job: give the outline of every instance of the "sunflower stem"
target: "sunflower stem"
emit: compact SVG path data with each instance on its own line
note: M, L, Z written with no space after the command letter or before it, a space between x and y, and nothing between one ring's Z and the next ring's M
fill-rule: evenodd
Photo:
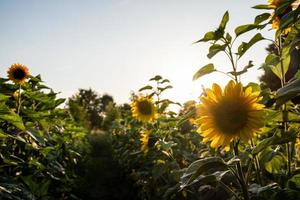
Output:
M19 116L21 105L21 84L19 84L18 95L18 104L17 113Z
M284 66L282 56L282 39L280 35L278 38L278 43L277 47L278 53L280 59L281 77L281 87L285 87L284 86L286 83L284 68ZM282 131L282 135L284 135L287 133L288 127L288 112L286 103L282 105L282 124L283 128ZM290 144L288 141L286 144L287 161L287 172L288 178L291 174L291 159L292 161L291 155Z
M243 192L244 200L249 200L248 186L247 185L244 174L242 169L241 162L242 161L240 161L236 163L237 170L241 186L242 192ZM238 141L234 143L234 155L238 157L239 153L238 146L239 145L239 141Z
M260 185L264 185L262 183L261 175L260 171L261 172L259 161L257 155L253 155L254 165L258 181ZM252 148L254 147L254 143L252 139L249 141L251 142L251 146Z
M234 59L232 51L232 46L236 38L235 38L233 42L231 43L225 38L223 36L223 39L227 45L228 51L227 55L228 55L230 61L233 68L234 76L234 80L235 78L236 83L238 83L237 68L237 60L238 60L237 58L235 62ZM225 52L226 54L226 51Z

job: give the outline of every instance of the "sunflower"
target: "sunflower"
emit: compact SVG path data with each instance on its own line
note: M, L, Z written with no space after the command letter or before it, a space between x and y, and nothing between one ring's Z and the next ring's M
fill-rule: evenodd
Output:
M278 16L274 17L274 12L271 16L272 20L272 29L276 29L275 30L279 29L280 25L280 18ZM288 27L284 29L283 32L286 36L291 30L291 27Z
M276 17L273 17L272 22L272 29L278 29L280 25L280 19L277 15Z
M131 109L133 117L134 117L138 120L142 121L143 122L149 122L154 121L157 117L157 113L156 108L154 104L152 99L147 97L140 97L136 99L135 99L133 103L131 105Z
M145 153L143 154L147 154L149 150L148 142L149 142L150 131L144 131L141 133L141 137L140 140L142 145L141 147L141 151Z
M25 81L29 76L29 72L28 68L24 65L17 63L12 65L11 66L7 71L8 75L8 78L12 81L17 84L23 84Z
M274 5L272 6L278 7L280 4L280 0L268 0L269 5Z
M234 81L230 81L225 88L223 92L218 84L213 84L212 89L205 89L206 96L201 97L202 102L197 107L200 116L196 121L196 123L199 127L197 131L200 135L204 137L204 142L211 141L211 147L216 148L222 146L224 147L229 146L231 141L235 139L241 139L246 141L253 137L254 133L259 131L264 124L264 118L263 105L259 103L259 92L253 92L251 87L244 89L243 88L241 83L235 83Z

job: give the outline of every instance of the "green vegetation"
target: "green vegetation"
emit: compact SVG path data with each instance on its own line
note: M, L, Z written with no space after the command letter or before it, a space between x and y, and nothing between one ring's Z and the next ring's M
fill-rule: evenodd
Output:
M231 79L224 89L214 83L211 89L203 89L199 101L190 100L182 105L164 97L164 93L172 88L170 81L158 75L150 79L149 83L131 95L131 104L117 105L109 94L100 95L91 89L81 89L66 101L57 97L55 92L43 83L40 76L29 75L29 69L21 64L13 64L8 71L8 79L0 77L0 199L23 200L39 199L44 200L50 199L153 200L207 200L214 199L261 200L300 199L300 174L299 101L300 85L298 68L299 60L300 7L298 1L290 0L285 1L271 0L269 4L253 6L257 9L270 11L256 16L253 23L238 26L232 34L225 29L230 18L229 12L225 12L217 29L206 33L197 43L209 43L207 58L212 59L220 52L227 56L231 71L225 71L212 62L203 66L193 76L194 81L212 73L222 73ZM262 40L269 41L268 54L262 66L265 72L261 79L261 84L253 83L244 86L241 81L254 66L253 60L246 60L246 66L239 66L244 56L251 47ZM273 39L265 38L262 33L255 33L249 41L245 42L240 39L242 34L265 29L271 24L276 31ZM171 106L181 108L178 113L172 111Z

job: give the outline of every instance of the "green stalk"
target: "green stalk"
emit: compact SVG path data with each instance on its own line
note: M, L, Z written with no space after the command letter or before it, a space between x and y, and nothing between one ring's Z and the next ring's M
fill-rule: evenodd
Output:
M238 180L239 180L243 194L244 198L244 200L248 200L250 199L249 197L248 188L245 178L242 168L241 163L240 161L236 163L236 166L239 178ZM234 155L236 156L240 155L239 154L238 146L239 142L235 142L234 145Z
M21 84L19 84L18 95L18 104L17 113L19 116L21 105Z
M261 172L259 161L257 155L253 155L254 159L254 163L255 169L257 176L258 181L260 185L264 185L262 183L261 175L260 171ZM251 146L253 149L254 145L252 138L250 141L251 142Z
M281 87L285 87L284 86L286 83L284 71L284 69L282 57L282 45L281 36L279 36L278 40L278 44L277 49L278 47L278 52L280 60L281 76ZM286 103L282 105L282 124L283 128L282 131L282 135L284 135L287 133L288 127L288 114L287 107ZM290 143L288 143L290 142L286 143L287 160L287 173L289 177L291 174L291 152Z

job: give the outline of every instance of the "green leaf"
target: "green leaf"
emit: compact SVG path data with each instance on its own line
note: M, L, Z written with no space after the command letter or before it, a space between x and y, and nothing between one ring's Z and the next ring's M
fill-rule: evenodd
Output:
M254 61L250 60L247 65L242 69L247 70L253 67L254 65L253 66L253 62Z
M214 171L222 169L220 170L226 170L229 168L228 167L224 161L220 158L216 157L208 157L196 161L191 164L181 178L181 187L184 187L191 184L192 183L202 174L206 173L208 174Z
M148 85L146 86L145 86L139 89L139 92L146 90L152 90L154 88L152 86Z
M9 136L1 129L0 130L0 140L5 138Z
M257 5L251 8L258 9L267 9L265 10L275 9L276 7L272 5L258 4L260 5Z
M247 84L247 87L251 87L253 92L257 92L255 91L260 92L261 90L261 88L259 84L257 83L251 82Z
M209 52L207 55L208 59L209 57L210 59L218 53L225 50L227 46L226 44L222 45L218 44L213 44L211 47L210 45Z
M229 18L229 14L227 10L224 15L223 16L223 17L219 26L220 29L224 30L226 26L227 22L228 24Z
M156 75L156 76L150 79L149 81L158 81L162 79L163 78L159 75Z
M274 65L274 66L278 64L280 61L280 60L279 56L278 56L274 54L270 54L266 57L265 61L266 65Z
M25 132L40 145L45 145L45 142L43 137L43 133L40 131L36 130L32 128L31 128L27 131Z
M216 71L213 64L211 63L209 64L208 64L199 69L194 75L193 77L193 81L194 81L203 76L211 73L215 71Z
M260 23L269 19L271 15L270 13L264 13L255 17L255 22L253 23L257 24L261 24Z
M276 101L280 101L280 105L279 103L275 103L279 105L276 106L279 106L293 98L299 95L300 91L300 80L296 80L289 83L283 87L278 90L277 91L275 98L278 100Z
M211 31L209 32L207 32L202 39L199 40L193 43L205 42L213 40L215 40L217 37L215 33L216 32Z
M271 160L265 163L265 168L269 173L276 174L280 174L285 161L286 160L282 157L284 156L278 155L274 155Z
M232 36L228 33L226 33L226 41L227 39L228 43L231 43L232 39Z
M259 41L266 39L259 33L256 34L256 35L252 37L248 43L242 42L242 43L238 48L238 53L239 57L242 57L247 50L252 46Z
M165 87L158 87L157 89L162 92L163 91L167 89L171 89L174 88L170 85L169 85Z
M289 135L281 136L277 133L271 137L264 139L255 146L252 151L252 154L256 155L257 154L262 151L266 148L271 145L275 145L284 144L291 141L295 140L297 136L297 133L290 133Z
M18 128L22 130L25 130L25 128L21 117L17 114L9 110L9 108L4 104L0 104L0 119L4 120L10 123Z
M10 97L6 95L2 94L0 94L0 102L4 102L8 100Z
M165 80L161 81L161 84L165 83L169 83L170 81L167 79L163 79Z
M258 29L258 28L262 27L262 25L254 24L248 24L239 26L235 29L236 38L237 37L242 34L252 30L254 29Z
M300 188L300 174L298 174L294 175L291 179L289 179L287 184L290 189L294 189L299 190Z

